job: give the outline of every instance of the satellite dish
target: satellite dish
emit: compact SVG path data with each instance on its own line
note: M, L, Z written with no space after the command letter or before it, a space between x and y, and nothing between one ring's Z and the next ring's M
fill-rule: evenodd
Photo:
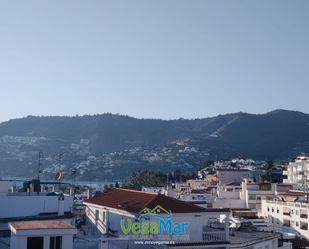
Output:
M61 172L57 172L56 177L55 175L55 179L59 181L60 180L62 175Z

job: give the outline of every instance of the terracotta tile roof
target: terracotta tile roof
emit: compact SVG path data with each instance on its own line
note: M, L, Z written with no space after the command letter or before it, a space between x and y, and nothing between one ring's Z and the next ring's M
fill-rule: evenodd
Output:
M115 188L107 192L92 198L85 200L84 203L88 203L118 209L123 210L134 213L139 213L145 208L152 210L159 205L166 210L175 213L191 213L214 212L227 212L231 211L227 208L206 209L192 204L190 204L180 200L156 193L152 193L141 191L130 190L117 188Z
M13 222L9 222L9 225L13 227L16 230L28 230L47 229L75 229L77 228L73 226L65 221L61 220L37 220L33 221L25 221Z
M216 245L231 244L229 241L217 241L213 242L193 242L183 243L167 244L168 247L186 247L197 246Z
M99 195L95 197L90 198L84 201L84 203L89 203L108 207L128 211L128 212L139 213L153 198L157 196L157 193L152 193L141 191L130 190L117 188L115 188L107 192Z

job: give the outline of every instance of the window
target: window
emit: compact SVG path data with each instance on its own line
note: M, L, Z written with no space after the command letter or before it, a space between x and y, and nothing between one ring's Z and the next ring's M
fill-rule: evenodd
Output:
M269 212L270 211L270 207L268 205L267 207L267 211Z
M261 200L261 197L259 196L255 199L260 200Z
M43 245L44 237L28 237L27 240L27 249L32 249L34 248L39 249L43 249Z
M281 224L280 223L279 221L280 221L278 217L277 220L277 224Z
M0 230L0 237L10 237L11 235L11 231L9 230Z
M299 226L299 222L297 220L296 222L296 226Z
M291 216L290 215L290 208L286 207L283 207L283 215Z
M283 222L283 226L291 227L290 226L290 220L285 220L284 218Z
M292 208L291 212L292 216L294 214L294 210Z
M303 209L300 209L300 217L303 218L307 219L308 218L308 214L307 210Z
M60 236L56 236L58 237L50 237L50 249L62 249L62 237Z
M95 220L98 220L99 218L99 210L96 210L95 213Z
M106 222L106 212L103 211L102 215L103 219L102 219L105 224Z
M277 207L277 213L279 213L279 209Z
M308 223L304 222L300 222L300 229L304 230L308 230Z
M295 214L298 215L299 215L299 210L296 210Z

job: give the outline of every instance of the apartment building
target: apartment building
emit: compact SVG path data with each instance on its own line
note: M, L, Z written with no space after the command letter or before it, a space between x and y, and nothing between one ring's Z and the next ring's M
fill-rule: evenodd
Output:
M242 182L245 177L246 179L250 178L250 171L246 169L217 169L217 173L216 173L218 181L218 185L222 187L225 183L226 184L233 182Z
M308 221L309 207L307 200L308 198L306 197L307 193L299 191L289 191L283 195L278 195L277 201L265 200L262 201L262 210L261 215L267 217L269 221L270 230L276 231L285 234L289 234L290 237L295 238L301 238L308 239L309 237ZM267 230L266 226L264 229Z
M287 175L287 179L283 179L283 183L294 184L298 183L299 184L303 186L307 186L308 185L309 177L309 152L302 152L301 155L296 158L292 159L290 159L289 165L286 166L286 170L284 172L283 170L283 175Z

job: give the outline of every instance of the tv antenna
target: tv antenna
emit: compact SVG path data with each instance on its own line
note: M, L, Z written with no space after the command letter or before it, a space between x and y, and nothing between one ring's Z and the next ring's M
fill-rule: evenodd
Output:
M37 195L39 195L40 180L40 173L42 172L41 169L41 165L42 165L41 161L41 157L43 153L44 152L39 152L38 168L38 172L37 183Z

